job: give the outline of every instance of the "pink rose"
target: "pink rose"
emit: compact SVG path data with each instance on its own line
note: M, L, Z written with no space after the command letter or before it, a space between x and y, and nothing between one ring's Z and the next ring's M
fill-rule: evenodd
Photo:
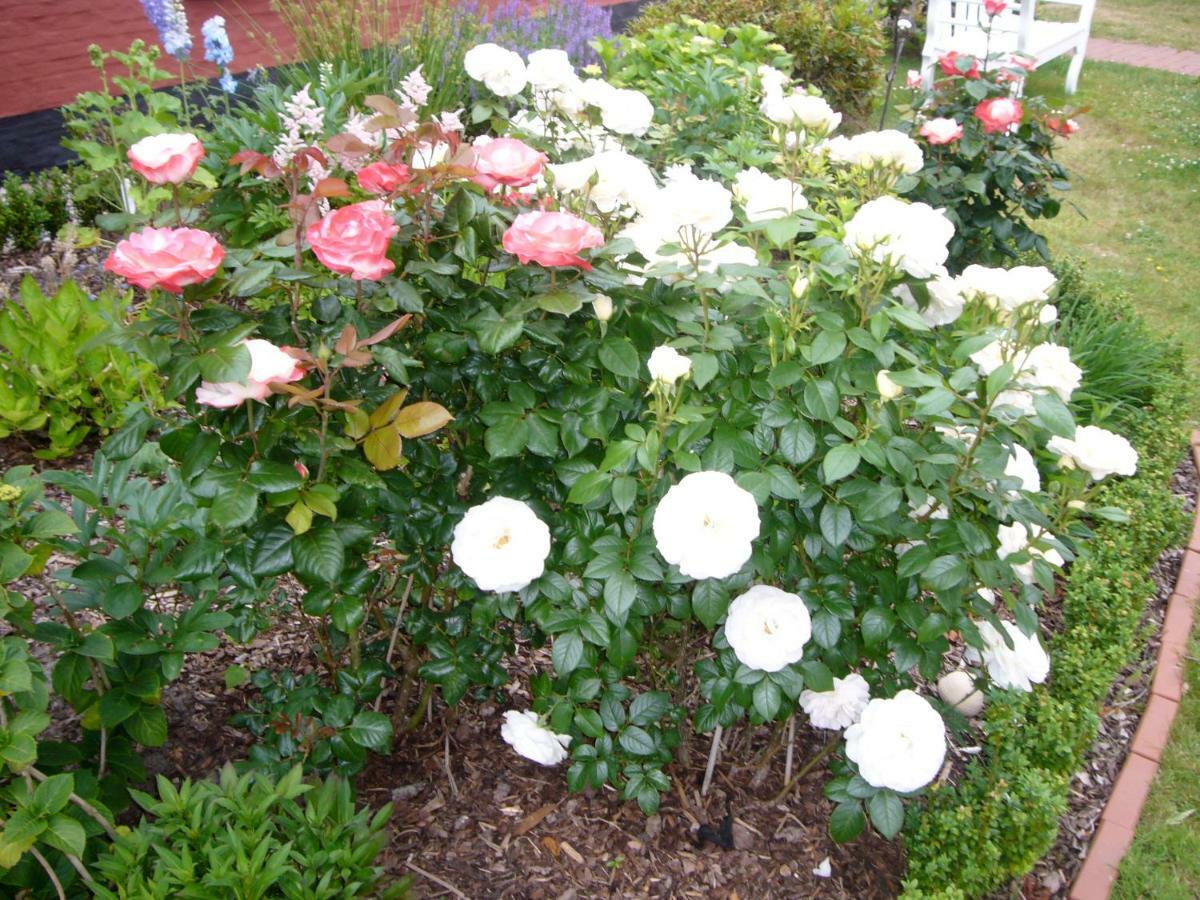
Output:
M1048 117L1043 121L1048 129L1064 137L1069 137L1080 129L1080 126L1076 120L1068 118L1064 119L1060 117Z
M941 145L948 144L962 137L963 133L963 126L954 119L950 118L939 117L930 120L923 124L919 132L921 136L926 138L931 145Z
M516 255L523 265L533 261L547 267L574 266L590 271L591 266L577 255L584 249L599 247L605 242L601 232L591 224L570 213L535 211L520 214L503 235L502 243L505 250Z
M146 227L118 243L105 262L106 269L147 290L157 287L178 294L188 285L200 283L211 277L221 265L225 251L212 235L204 231L190 228L160 228Z
M412 178L411 172L408 167L402 164L394 165L382 162L376 162L361 169L357 174L358 186L369 193L384 195L389 195L402 186L410 182Z
M307 239L318 259L327 267L336 273L350 275L353 279L378 281L394 269L394 264L386 255L391 238L399 231L398 227L379 199L350 205L334 210L308 227Z
M984 0L984 7L986 12L989 17L994 17L1002 13L1007 7L1005 0Z
M980 77L980 64L978 59L970 56L961 56L955 51L950 51L938 60L942 73L948 77L960 76L969 79L976 79ZM960 61L964 63L969 62L971 66L964 71L960 65Z
M474 148L476 175L471 179L490 191L501 185L517 188L532 184L541 172L548 157L521 141L511 138L497 138Z
M194 173L205 152L201 143L195 135L184 133L163 133L143 138L130 147L127 156L132 168L153 184L179 184L187 181Z
M975 115L983 124L985 133L1000 133L1006 131L1015 124L1020 123L1023 115L1023 108L1020 101L1004 97L999 97L986 100L979 103L975 110Z
M241 341L251 355L251 367L245 382L222 382L218 383L202 382L196 391L196 399L198 403L218 408L232 408L240 405L247 400L265 400L271 393L270 384L294 382L304 377L306 373L286 351L263 339L250 339Z
M906 87L914 90L920 88L922 83L922 76L919 70L911 69L907 71L906 82Z

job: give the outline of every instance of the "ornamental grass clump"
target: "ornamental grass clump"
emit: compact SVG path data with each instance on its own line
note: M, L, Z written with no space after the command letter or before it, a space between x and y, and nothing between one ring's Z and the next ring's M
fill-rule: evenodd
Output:
M158 440L200 508L213 510L197 542L205 576L228 588L233 625L244 638L265 627L280 578L296 578L330 694L322 715L339 736L322 758L353 765L429 715L484 696L506 699L499 742L536 764L562 767L571 790L610 786L651 814L671 785L677 749L698 731L718 750L723 733L744 723L786 731L806 722L826 732L833 836L846 841L870 825L889 838L902 829L905 802L940 776L959 720L932 691L951 648L977 651L968 677L993 692L1028 690L1055 674L1040 639L1039 607L1097 518L1121 513L1093 504L1097 483L1137 470L1132 447L1076 426L1071 402L1083 374L1053 337L1055 278L1043 268L949 270L956 226L944 207L895 195L923 164L925 148L896 130L840 138L837 110L775 65L761 30L730 34L699 25L655 39L727 37L740 47L727 110L761 137L752 161L696 145L695 123L680 119L654 79L605 79L577 70L565 53L480 43L463 54L476 99L468 110L440 108L421 70L399 75L388 93L360 96L318 83L290 92L262 85L257 99L280 114L234 153L205 147L222 183L210 201L224 212L243 202L286 211L286 222L226 246L170 231L179 259L144 254L127 276L147 293L146 341L164 348L164 369L180 408Z

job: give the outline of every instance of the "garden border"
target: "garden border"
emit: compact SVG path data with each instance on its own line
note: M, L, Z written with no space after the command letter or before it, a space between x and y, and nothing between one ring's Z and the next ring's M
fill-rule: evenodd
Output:
M1192 529L1163 624L1162 640L1151 686L1150 697L1126 759L1119 773L1084 862L1071 888L1069 900L1107 900L1116 881L1119 864L1131 846L1142 809L1160 765L1162 752L1166 744L1185 689L1183 660L1186 655L1196 605L1200 598L1200 509L1198 505ZM1190 448L1198 470L1200 466L1200 428L1191 435Z

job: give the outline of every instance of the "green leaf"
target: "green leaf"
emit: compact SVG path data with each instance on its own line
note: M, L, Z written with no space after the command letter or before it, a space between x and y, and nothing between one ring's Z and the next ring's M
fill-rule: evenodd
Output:
M160 707L139 704L124 722L126 728L135 741L145 746L154 747L160 746L165 742L167 735L167 721L165 715Z
M290 526L281 523L262 534L255 544L252 559L252 573L258 577L279 575L289 571L293 566L293 553L292 549L294 534Z
M524 417L506 416L485 431L484 444L491 459L496 459L520 456L525 450L529 440L529 427Z
M816 336L809 349L809 358L813 366L829 362L839 357L847 346L847 339L845 333L840 331L827 331L821 330Z
M390 719L384 714L368 711L363 711L355 715L348 729L349 737L361 746L379 753L386 753L392 737L392 725Z
M958 586L969 577L969 569L965 561L956 555L949 554L941 556L933 560L923 572L923 579L933 590L948 590Z
M244 383L249 374L252 361L248 350L241 342L230 346L214 347L204 352L199 358L199 370L203 380L211 382L240 382Z
M826 380L820 381L811 381L805 385L803 394L806 405L812 417L826 421L831 421L839 414L840 396L832 383Z
M598 498L612 482L613 478L612 474L607 472L592 471L584 474L575 481L568 494L567 499L569 503L584 505Z
M822 509L819 519L822 534L827 542L840 554L842 546L851 533L853 526L853 516L848 508L833 503L827 502Z
M813 637L817 644L827 649L831 649L836 646L841 632L841 624L839 619L827 610L820 610L812 616L812 629Z
M333 583L340 576L345 560L345 550L341 540L332 526L326 523L292 539L292 547L296 573L303 581Z
M829 822L829 831L832 838L839 843L844 843L852 840L860 835L866 826L865 817L860 803L858 801L839 804L831 815Z
M476 333L481 351L491 355L496 355L516 343L521 336L524 329L524 320L518 318L514 319L495 317L484 319L477 317L471 324Z
M183 580L208 577L216 573L224 554L224 549L220 544L214 541L202 539L186 546L176 560L174 570L176 579Z
M619 740L621 747L631 754L639 756L649 756L655 752L655 742L648 732L636 725L629 725L620 733Z
M782 700L782 693L776 683L768 678L763 678L755 687L753 691L753 704L755 709L764 720L769 721L775 718Z
M1075 423L1069 409L1057 395L1052 392L1034 394L1033 402L1035 410L1042 425L1054 435L1072 439L1075 432Z
M706 579L696 583L692 595L692 607L697 620L710 629L715 628L716 624L725 616L730 600L727 589L716 579Z
M24 551L14 543L6 542L0 544L0 585L13 581L25 574L34 562L34 557Z
M34 792L31 805L41 815L53 815L65 808L74 789L74 779L72 774L63 774L51 775L39 784Z
M872 823L876 830L886 839L891 839L899 833L903 825L904 817L904 810L902 802L892 791L883 790L871 797L867 803L867 809Z
M611 372L619 376L631 378L638 378L640 371L640 360L636 349L630 341L624 338L612 337L602 343L599 350L599 358L602 365Z
M565 675L576 669L582 664L584 653L584 643L581 635L575 630L558 635L554 640L552 651L552 662L556 672L560 675Z
M711 353L698 353L691 356L692 367L691 374L693 381L698 388L703 388L715 377L719 370L719 363L717 357Z
M849 476L857 469L861 459L861 453L855 445L846 443L835 446L826 453L822 463L822 469L826 483L832 483Z
M861 631L864 641L869 645L880 644L888 638L894 626L895 621L891 612L886 609L876 607L868 610L864 613L861 625Z
M670 710L670 696L664 691L653 691L640 694L632 702L629 709L629 720L633 725L645 726L653 724Z
M111 617L117 619L123 619L142 607L145 599L141 590L136 584L129 582L120 582L112 585L101 597L101 608Z
M583 295L570 291L561 290L537 295L536 300L538 307L548 312L568 316L579 310L583 303Z
M257 509L258 494L254 488L247 484L239 484L228 490L224 491L214 499L210 512L210 519L219 529L228 530L242 526L252 519Z
M812 428L806 423L798 419L781 427L779 433L779 452L786 461L794 465L800 465L810 459L816 449L816 439Z
M250 680L250 673L246 668L240 665L234 664L228 667L224 674L224 682L227 690L232 690L246 683Z
M625 624L630 609L636 600L637 592L636 582L630 573L622 571L607 580L604 587L605 613L609 620L619 626Z
M83 856L86 848L86 833L82 825L72 817L64 814L51 817L47 823L46 829L41 835L41 841L63 852L79 857Z

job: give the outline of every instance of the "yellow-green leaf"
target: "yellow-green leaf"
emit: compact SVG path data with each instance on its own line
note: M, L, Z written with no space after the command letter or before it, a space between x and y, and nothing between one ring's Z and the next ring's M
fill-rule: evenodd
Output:
M417 438L434 432L453 420L453 416L441 405L433 402L421 401L410 405L402 409L396 417L395 426L402 436L408 438Z
M407 396L407 389L400 389L374 411L369 417L369 424L377 429L392 422Z
M312 524L313 516L313 512L303 500L299 500L292 507L286 517L286 521L295 534L302 534L308 531Z
M377 428L369 434L363 444L363 451L367 458L378 471L385 471L393 469L399 465L401 458L402 439L400 434L392 427Z

